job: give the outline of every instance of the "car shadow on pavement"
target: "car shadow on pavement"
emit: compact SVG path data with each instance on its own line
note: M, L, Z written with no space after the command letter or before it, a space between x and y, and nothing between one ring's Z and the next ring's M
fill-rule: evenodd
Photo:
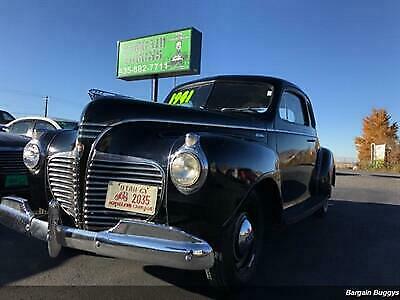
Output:
M30 238L8 229L0 225L0 251L1 255L0 262L0 286L12 283L35 274L47 271L58 266L76 254L72 251L62 251L59 256L55 259L49 257L47 249L47 244L41 241Z
M398 269L400 262L400 217L400 206L384 204L360 203L332 200L330 204L328 215L323 219L311 217L290 226L265 241L264 260L254 282L254 286L262 287L339 286L345 287L354 286L372 286L387 285L398 286L400 282L400 273ZM150 274L174 285L196 293L208 296L212 293L202 272L190 272L152 266L148 266L143 269ZM246 297L247 290L245 290L235 296Z
M400 285L400 273L398 269L400 262L400 217L400 206L385 204L359 203L343 201L332 201L327 217L323 219L311 217L287 228L266 240L263 262L254 282L255 286L261 287L346 286L359 286ZM63 251L57 259L48 258L46 243L26 237L0 226L0 286L8 284L16 284L23 279L41 273L45 274L44 278L51 277L51 272L81 252ZM208 297L213 297L215 291L210 288L203 272L192 272L154 266L144 266L144 271L150 275L183 290ZM244 290L234 296L247 297L249 290ZM71 284L66 276L65 286ZM96 284L95 278L91 283Z

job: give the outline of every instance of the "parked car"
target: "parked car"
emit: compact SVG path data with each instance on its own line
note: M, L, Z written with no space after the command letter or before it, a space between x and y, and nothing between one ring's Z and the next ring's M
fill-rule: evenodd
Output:
M23 162L23 149L30 139L29 138L16 135L12 135L0 132L0 196L11 195L15 195L29 197L29 182L30 172Z
M0 110L0 132L5 131L6 127L5 125L15 119L11 114L6 111L2 110Z
M3 130L10 133L32 137L34 132L42 132L50 130L73 129L77 129L78 122L69 120L53 118L35 117L25 117L14 120L6 125Z
M6 124L14 120L16 119L8 112L3 110L0 110L0 124Z
M47 220L36 218L29 207L35 204L26 199L14 197L3 197L0 206L0 223L48 242L49 256L57 256L62 247L70 247L112 257L140 260L154 264L190 270L205 270L208 279L217 284L230 287L250 284L259 265L265 242L274 226L293 222L310 214L326 215L328 208L328 202L335 180L335 169L332 152L320 146L311 102L304 92L294 84L277 78L257 76L218 76L180 85L172 90L163 104L134 100L112 95L102 96L88 104L83 112L78 131L59 132L52 140L34 139L25 147L25 162L33 174L45 173L51 197L42 203L49 203Z

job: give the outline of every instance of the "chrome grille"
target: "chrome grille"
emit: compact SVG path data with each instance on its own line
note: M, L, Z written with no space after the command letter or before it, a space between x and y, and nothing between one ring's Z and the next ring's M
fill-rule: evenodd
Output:
M27 173L28 169L26 167L23 162L23 149L16 151L1 151L0 149L0 173L6 174L17 173Z
M103 230L111 227L117 224L120 219L132 217L143 219L148 219L148 216L142 216L132 213L105 208L105 201L109 180L152 185L158 187L158 191L157 208L161 204L163 193L165 176L161 167L153 161L140 158L103 153L97 151L90 162L87 173L86 187L83 212L84 228L88 230Z
M93 140L102 132L107 128L107 124L97 123L81 123L79 127L78 134L78 138L81 139L89 139Z
M50 189L54 198L58 201L65 212L73 217L78 224L78 208L77 204L78 182L77 170L78 166L75 156L72 152L61 152L50 157L48 161L48 178Z

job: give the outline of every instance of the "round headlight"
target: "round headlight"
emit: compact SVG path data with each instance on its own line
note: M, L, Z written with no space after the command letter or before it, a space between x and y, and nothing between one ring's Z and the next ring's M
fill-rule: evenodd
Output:
M28 143L25 147L23 153L23 159L25 166L29 168L30 169L34 169L39 165L40 159L40 150L38 145L34 143Z
M199 159L193 154L186 152L182 152L175 156L171 164L170 171L173 182L177 185L183 187L189 187L195 184L199 179L201 174L202 168Z

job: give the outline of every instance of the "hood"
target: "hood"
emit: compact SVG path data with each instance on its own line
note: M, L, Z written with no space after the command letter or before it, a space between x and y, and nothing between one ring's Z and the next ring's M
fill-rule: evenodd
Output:
M0 132L0 149L3 148L23 148L30 140L30 138L23 136L18 135L9 133Z
M202 110L145 101L124 99L113 97L106 97L90 102L86 107L82 114L81 123L106 124L112 124L120 121L127 120L160 121L167 121L183 123L192 123L202 125L218 125L226 127L237 127L253 129L261 129L265 128L265 122L268 115L263 118L258 114L247 113L223 112Z

